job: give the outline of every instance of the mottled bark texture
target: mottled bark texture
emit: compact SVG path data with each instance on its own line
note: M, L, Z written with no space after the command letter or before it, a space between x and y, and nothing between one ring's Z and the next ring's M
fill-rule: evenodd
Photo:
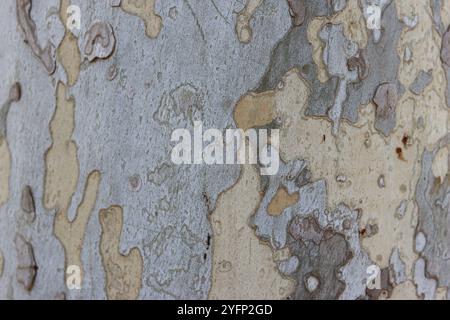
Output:
M450 2L443 0L266 0L223 1L219 0L124 0L102 1L62 0L5 0L0 3L0 234L0 299L379 299L447 299L450 282L450 136ZM192 130L200 120L206 128L279 129L279 147L271 139L269 148L281 158L275 175L263 175L262 164L208 165L177 165L171 160L172 134L177 128Z

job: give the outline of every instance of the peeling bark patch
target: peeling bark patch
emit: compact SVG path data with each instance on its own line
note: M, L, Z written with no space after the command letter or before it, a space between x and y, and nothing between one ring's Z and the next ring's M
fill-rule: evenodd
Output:
M413 54L411 49L409 47L405 47L404 53L403 56L403 60L408 63L411 62L412 58L413 58Z
M77 146L71 137L75 126L74 117L75 100L71 97L66 97L67 90L64 84L59 81L56 91L56 106L54 115L50 123L50 132L52 139L52 144L45 156L45 160L47 169L45 179L44 206L48 209L58 209L63 212L67 212L70 205L71 198L75 191L78 182L79 168L77 157Z
M106 273L106 291L109 299L125 300L136 299L138 298L142 283L143 261L141 254L138 248L132 248L127 255L121 255L119 247L123 224L123 209L118 206L112 206L107 209L100 210L99 215L100 222L102 229L100 244L100 251L102 258L102 263Z
M296 182L301 173L306 168L306 162L299 160L287 164L281 163L278 175L274 176L270 176L263 198L258 209L252 219L252 223L256 228L256 233L262 240L269 241L274 249L282 249L286 244L287 235L286 233L287 227L291 219L298 215L304 215L314 210L324 211L325 207L325 185L323 181L312 182L300 188L297 186ZM276 216L268 214L268 208L279 188L285 188L289 194L298 193L299 197L296 203L284 209L282 213Z
M287 224L294 216L303 216L315 212L320 216L327 216L325 208L327 203L324 181L311 182L311 172L303 161L296 160L281 165L278 175L269 177L264 189L264 196L258 209L251 222L256 228L256 233L261 239L270 243L275 250L283 248L285 244ZM361 247L360 243L358 214L344 206L340 206L334 211L330 220L323 218L321 228L332 227L346 234L350 241L349 246L354 254L355 258L350 260L348 264L342 269L342 278L347 283L341 295L342 299L357 298L365 294L365 279L367 275L361 265L368 267L371 263L367 254ZM307 100L308 96L302 88L302 81L294 81L299 80L297 72L293 70L284 76L282 81L284 85L280 88L279 85L273 94L273 99L278 102L272 108L267 108L272 112L274 117L280 117L282 124L284 118L288 119L289 114L284 105L293 105L293 118L298 117L298 110L302 110L302 102ZM267 213L267 207L281 185L290 192L294 192L300 188L299 192L300 196L299 201L293 205L283 210L282 214L273 217ZM310 122L291 119L290 126L301 127L307 126L305 133L314 131L309 129ZM252 127L255 117L244 117L235 119L238 124L248 120L246 127ZM286 261L279 264L280 272L284 273L287 265L292 265ZM324 142L321 135L319 144ZM260 113L265 113L264 109L260 109ZM311 143L311 138L305 142ZM285 129L296 130L290 127ZM272 105L270 100L266 103ZM236 109L243 106L238 105ZM266 92L259 95L268 94ZM259 117L267 116L263 114Z
M338 208L330 214L326 214L326 192L324 181L311 182L311 173L304 161L294 160L288 163L282 163L278 175L269 177L263 189L264 195L259 207L251 221L256 228L256 233L261 239L270 243L274 250L278 250L284 247L286 243L286 231L289 221L295 217L303 217L313 212L320 216L321 228L325 229L330 228L336 232L343 232L350 241L348 245L355 257L348 262L343 269L341 282L344 278L347 285L342 287L341 298L357 298L365 294L364 280L367 275L361 265L368 267L371 263L367 255L360 246L360 237L358 231L358 215L344 206ZM278 101L294 102L296 112L301 109L301 100L308 98L303 96L304 91L300 89L301 83L295 82L297 72L293 71L284 76L282 88L275 91L273 100ZM300 197L298 202L283 210L280 215L272 216L267 213L267 207L280 187L284 187L290 193L299 191ZM291 273L295 267L295 261L299 260L299 269L302 269L302 260L297 258L292 261L292 257L278 263L278 267L281 273ZM282 122L287 115L281 105L275 104L272 111L275 116L280 116ZM238 124L247 121L247 127L252 127L254 123L250 121L256 117L244 117L235 119ZM296 92L300 91L301 98L296 98L295 94L286 96L282 95L284 91L291 93L291 86ZM306 280L313 279L314 275L308 275ZM297 283L306 283L302 280ZM271 105L270 100L267 105ZM235 108L243 107L239 105Z
M21 88L20 83L16 82L11 87L9 92L9 96L8 100L11 102L17 102L20 100L21 96Z
M269 124L274 118L274 111L275 103L274 99L275 93L274 91L253 94L251 93L241 98L234 110L234 117L237 127L245 130L252 127L260 127Z
M263 0L247 0L244 9L237 14L236 20L236 24L235 28L236 34L240 42L244 43L248 43L251 41L253 34L252 30L250 26L250 22L253 15L257 8L262 4Z
M406 197L410 197L411 179L415 181L416 177L411 177L415 170L416 161L405 161L399 164L393 172L390 168L390 163L397 163L396 144L386 144L385 138L378 134L372 132L373 106L369 105L364 108L364 117L360 120L363 124L355 127L344 122L342 128L342 136L323 139L323 135L329 133L331 123L323 119L310 118L302 116L304 108L308 101L310 89L298 71L294 69L289 71L282 79L283 86L278 86L272 91L258 93L258 95L274 91L273 116L280 119L280 136L285 137L280 144L280 158L289 160L286 164L303 159L307 160L311 179L314 183L309 184L310 189L300 192L300 200L306 192L303 210L300 202L288 208L278 217L268 216L263 208L259 221L253 220L258 235L277 249L282 248L285 223L289 222L293 215L309 214L323 204L334 209L343 202L353 208L361 208L363 213L361 225L377 224L379 232L370 237L360 238L358 219L347 213L352 217L348 236L352 239L351 244L356 258L351 260L344 268L343 276L347 285L341 297L345 299L355 299L365 294L365 285L359 282L368 277L361 265L368 267L372 260L384 268L388 266L391 249L390 244L395 242L395 235L402 229L403 239L410 239L411 243L405 240L398 244L400 250L405 256L405 261L410 264L414 258L412 250L412 235L415 229L409 222L413 205L405 207L403 214L406 218L402 220L395 219L395 213L400 201ZM394 132L395 136L393 142L402 140L404 133L409 126L403 124L412 120L407 101L401 104L400 113L404 131ZM273 188L263 189L267 198L262 201L262 205L271 200L278 187L275 183ZM402 157L412 159L416 157L415 148L409 147L402 150ZM385 176L385 188L376 188L380 174ZM320 193L311 187L318 186L318 182L326 184L326 190ZM267 179L266 187L279 178L275 176ZM284 174L284 165L280 164L279 176ZM361 247L361 239L365 248L371 248L366 252ZM337 176L346 177L344 184ZM348 212L348 209L339 209L339 212ZM250 116L248 126L252 125ZM384 215L382 219L378 218L380 214ZM248 97L255 95L249 92ZM236 123L242 120L236 119Z
M402 19L403 22L410 30L415 28L415 27L419 21L419 17L416 15L413 16L415 17L412 17L405 15Z
M409 88L414 94L418 95L422 94L426 87L430 85L433 79L432 72L433 71L426 72L422 70L421 70L416 78Z
M145 32L148 37L153 39L158 37L162 27L162 18L155 13L155 4L156 0L122 0L120 4L122 10L130 14L137 16L143 20L145 24Z
M262 200L259 207L251 221L256 229L256 234L261 240L269 242L274 250L279 250L287 246L292 255L298 262L298 271L294 272L292 268L288 268L289 274L297 280L297 285L291 298L300 299L332 299L353 297L354 298L364 295L365 287L361 282L366 276L365 272L361 272L361 265L370 266L370 260L361 247L358 229L359 221L359 214L342 205L330 213L326 208L326 188L323 180L309 183L305 185L298 183L301 173L307 169L304 161L296 160L286 164L282 163L278 175L269 177ZM272 202L278 188L284 188L290 193L298 192L300 196L297 202L284 209L281 214L275 216L268 214L268 204ZM316 289L311 290L306 286L311 276L316 278L319 283ZM279 263L279 272L286 273L287 260ZM348 281L348 289L344 283L344 279Z
M403 28L397 17L397 11L394 4L390 3L386 7L383 14L382 21L384 32L378 42L374 33L368 40L367 47L361 50L361 54L364 58L369 71L368 76L359 83L354 82L349 85L348 99L345 106L348 111L345 118L352 122L357 121L357 113L359 106L367 104L374 96L378 88L385 83L391 83L397 87L397 95L400 97L403 93L403 89L397 78L400 63L400 59L397 52L397 45Z
M291 230L288 239L288 246L292 254L297 257L300 262L299 269L294 275L298 282L296 289L291 298L296 299L337 299L344 290L345 285L342 281L338 279L338 271L351 257L351 252L347 242L343 235L334 233L330 230L322 229L314 218L306 218L296 217L291 223L289 229Z
M310 103L316 109L320 109L322 115L325 115L332 103L337 82L337 79L332 78L323 85L316 77L317 68L313 60L313 49L308 40L308 26L313 19L320 16L327 16L332 14L332 9L326 0L305 0L304 5L306 9L304 22L300 26L292 28L287 33L274 48L268 68L264 76L261 80L257 92L264 92L276 88L283 76L291 69L295 67L305 67L301 75L308 81L312 90L310 99Z
M442 0L430 0L430 4L432 11L433 20L435 28L441 36L445 31L445 27L442 21L441 12L442 4Z
M54 228L55 235L61 242L64 248L66 256L66 266L73 265L79 266L82 271L83 269L83 265L81 259L81 252L84 240L86 228L91 214L94 208L97 197L100 181L100 173L97 171L92 171L88 177L86 183L82 201L80 203L77 209L76 216L73 221L69 221L67 211L59 211L55 217Z
M57 210L54 222L54 233L64 247L66 257L65 261L66 266L75 265L83 270L81 255L86 227L95 204L100 182L100 172L92 171L87 178L83 198L77 209L76 218L69 222L68 213L72 197L75 193L79 178L79 166L77 156L77 147L71 137L74 129L74 114L75 102L72 97L66 98L67 91L65 85L61 82L57 84L56 95L56 106L54 115L50 123L50 132L52 139L52 145L47 151L45 157L46 169L44 189L44 208Z
M58 58L60 62L63 66L67 75L67 84L72 87L76 82L80 73L81 57L80 51L79 51L77 39L75 37L70 31L66 31L66 34L57 50Z
M421 253L425 249L426 243L426 237L424 233L422 232L418 232L415 237L415 246L414 248L417 253Z
M382 19L385 32L376 39L374 33L370 36L365 47L360 47L357 53L347 56L345 69L331 59L328 68L329 77L323 84L318 78L318 68L315 64L313 58L314 52L307 35L308 26L316 17L324 17L329 20L334 12L327 1L306 1L307 8L305 21L301 26L292 28L274 49L269 67L258 88L259 92L273 89L287 71L295 67L309 65L308 72L301 72L302 77L308 81L312 91L304 115L327 117L334 122L333 132L336 134L341 118L353 123L358 120L358 111L360 106L368 104L374 96L377 88L384 83L394 83L397 87L399 96L404 92L397 78L397 74L400 62L396 47L403 27L397 16L396 6L391 3L386 5ZM342 39L328 49L335 57L340 59L346 56L345 51L345 43L351 43L350 39ZM337 24L332 29L334 34L338 33ZM358 75L355 80L354 73ZM324 57L325 61L329 60Z
M387 245L386 234L393 234L401 227L408 236L414 232L408 221L396 222L394 213L399 201L397 194L400 187L404 194L408 189L409 174L413 169L413 161L406 163L400 168L401 173L392 173L384 160L387 156L392 162L397 158L394 147L386 144L384 138L377 134L367 135L368 125L363 128L343 124L346 133L345 144L335 146L341 140L333 137L323 140L323 134L329 132L331 124L324 119L312 119L301 116L309 97L309 88L297 70L293 69L283 76L281 83L276 89L256 94L250 93L239 101L254 97L256 101L260 95L271 94L273 101L267 101L268 108L261 108L258 117L247 117L245 112L240 113L244 117L235 119L236 123L246 123L246 127L251 127L258 119L267 117L264 110L269 109L274 118L280 119L281 136L287 137L281 142L280 151L281 158L291 160L280 163L278 174L265 179L262 186L263 198L251 222L261 240L270 243L274 250L281 250L286 244L286 228L292 218L314 213L322 228L332 227L335 232L345 234L354 257L342 269L342 278L346 285L340 299L354 299L366 296L366 268L373 264L372 259L384 267L388 265L391 248ZM267 207L281 185L291 192L299 191L300 198L298 202L287 208L278 216L272 216L267 213ZM381 206L377 199L389 199L383 203L383 212L390 212L383 220L371 221L364 217L364 225L378 225L379 233L372 232L372 236L363 238L359 234L362 212L367 211L366 216ZM385 188L376 188L378 178L385 173ZM363 210L352 210L342 204L344 198L353 207L362 206ZM400 245L402 252L409 253L410 243ZM367 149L360 150L362 145L369 137L371 142ZM284 272L284 265L291 265L287 261L279 266L280 272ZM401 152L408 156L414 149L410 148ZM337 208L330 212L326 209L328 204ZM364 248L372 248L368 253L362 248L361 240L364 244ZM330 161L324 161L323 154L327 154ZM371 176L370 183L367 183L367 176ZM367 196L361 197L362 189ZM236 109L243 108L239 104ZM335 179L339 176L347 178ZM308 176L301 173L309 172ZM404 215L410 215L408 210ZM255 105L255 114L258 109ZM310 177L304 180L305 175ZM402 136L395 138L401 140Z
M391 273L389 278L391 279L391 283L394 285L398 285L406 281L407 280L406 269L405 263L402 260L398 248L394 248L390 257L389 263L390 267L390 271Z
M417 272L421 276L425 271L425 266L427 273L438 279L438 286L450 286L450 274L446 271L450 270L450 234L448 231L450 227L450 177L446 171L443 177L436 177L433 171L433 161L438 157L442 148L447 148L450 143L450 136L447 135L441 139L437 146L432 151L424 150L422 157L422 163L420 179L417 184L415 198L418 208L419 222L417 227L416 240L421 236L426 239L426 244L419 246L421 251L420 254L424 261L419 263ZM448 165L449 158L447 151L443 160ZM426 289L422 289L427 298L432 296L431 291L425 294ZM442 175L438 171L437 175Z
M376 105L376 110L375 129L382 133L385 137L389 136L395 127L396 123L396 105L398 101L398 97L397 88L395 85L386 83L379 86L376 92L373 100Z
M35 214L36 216L35 209L35 204L33 195L31 187L27 185L22 190L21 203L21 207L24 212L27 213L28 221L32 223L35 219Z
M8 97L7 101L0 107L0 139L6 139L7 137L7 118L11 105L13 102L17 102L20 100L21 96L21 88L20 84L17 82L11 86Z
M437 287L437 283L435 279L431 279L427 277L426 272L426 264L425 259L421 258L416 261L414 268L414 281L416 285L417 290L417 294L421 297L426 300L431 300L435 298L436 294Z
M23 236L19 234L16 234L14 241L17 253L17 265L16 276L17 280L27 291L31 291L33 288L36 276L38 269L35 259L33 248L31 244L25 240Z
M342 25L326 24L319 33L321 40L325 42L325 47L323 53L323 60L331 77L336 77L339 79L336 91L336 95L333 103L327 114L330 119L333 123L333 129L332 131L334 135L338 134L343 107L343 103L347 98L347 84L357 80L358 72L354 70L353 71L348 68L348 60L355 57L358 52L358 45L354 42L345 38Z
M44 66L48 74L53 74L55 70L56 66L55 55L55 49L52 43L48 41L46 46L42 49L39 44L36 32L36 26L34 22L31 17L32 0L16 0L17 8L17 17L19 25L23 32L26 41L29 46L34 54L40 61Z
M366 62L363 56L363 52L360 50L357 56L354 56L347 60L347 66L349 71L353 71L357 70L359 80L361 80L365 79L368 75L368 70Z
M84 38L84 53L89 61L91 62L97 58L102 59L108 58L113 52L115 47L115 38L113 30L110 24L106 22L95 22L90 26L89 30L85 33Z
M261 200L259 190L260 178L255 167L251 166L242 166L241 176L234 186L220 195L218 199L216 208L210 217L213 233L213 245L212 287L209 295L209 299L279 299L286 298L293 290L293 281L282 277L278 272L276 264L273 260L272 250L267 246L261 243L248 224L248 220ZM241 196L245 192L247 201L241 201Z

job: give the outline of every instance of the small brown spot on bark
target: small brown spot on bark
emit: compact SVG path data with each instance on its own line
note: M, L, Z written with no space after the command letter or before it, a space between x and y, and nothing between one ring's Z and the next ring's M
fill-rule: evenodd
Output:
M397 147L395 151L399 160L405 161L405 159L403 153L403 149L401 147Z
M402 139L402 143L405 149L407 148L409 141L410 137L409 139L409 136L406 134L405 133Z

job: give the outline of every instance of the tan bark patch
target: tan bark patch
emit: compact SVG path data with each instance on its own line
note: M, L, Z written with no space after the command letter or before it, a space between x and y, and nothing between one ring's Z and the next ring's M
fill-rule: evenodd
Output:
M93 171L88 177L85 188L83 198L77 209L76 217L73 221L69 221L67 214L67 211L59 211L55 217L54 226L54 231L55 235L61 242L64 248L66 257L66 267L72 265L79 266L83 277L83 265L81 259L81 252L83 245L86 229L91 213L93 210L96 202L100 181L100 173L97 171Z
M211 220L214 236L213 253L212 287L209 295L209 299L278 299L285 298L293 289L294 281L283 278L278 271L272 255L272 249L259 241L253 231L248 224L248 220L262 200L259 191L259 175L255 167L244 165L242 170L240 179L232 188L222 193L218 200L216 209L211 216ZM245 193L245 201L241 197Z
M119 246L123 223L123 209L118 206L112 206L107 209L100 210L99 215L100 222L102 227L102 231L100 243L100 251L102 258L102 262L106 272L106 291L109 299L117 299L122 300L137 299L141 288L141 281L143 269L143 260L140 252L138 248L132 248L128 255L122 255L119 250Z
M48 210L55 209L56 213L54 224L54 233L64 247L66 268L71 265L77 265L82 272L83 266L81 259L81 253L87 225L91 213L94 208L100 183L100 173L96 171L91 172L87 179L83 198L77 209L76 218L70 222L68 218L68 210L79 179L79 166L77 156L77 146L71 137L74 129L74 114L75 102L72 97L66 99L66 87L60 81L57 86L56 99L56 108L53 118L50 123L50 132L53 142L45 156L46 170L44 190L44 205Z
M280 188L279 188L276 194L270 203L267 209L268 210L268 214L276 216L280 215L283 211L285 209L293 205L297 202L299 198L299 194L297 193L289 194L286 188L282 187Z
M147 36L151 38L156 38L159 34L162 27L162 18L155 13L155 4L156 0L123 0L121 3L122 10L130 14L135 15L142 19L145 24L145 31Z
M0 138L0 195L0 208L8 200L9 196L9 182L11 163L10 164L11 158L10 153L6 139Z
M273 120L274 116L273 110L274 106L274 92L272 91L262 93L258 94L254 93L250 93L240 99L235 108L234 113L234 117L237 127L246 131L248 128L261 126L265 125L269 123Z
M62 212L67 212L78 182L79 166L77 156L77 146L71 137L74 129L74 112L75 102L73 97L66 98L66 86L60 81L57 86L56 99L56 109L53 118L50 123L50 132L53 142L50 148L45 155L46 170L44 200L44 206L48 209L57 209Z

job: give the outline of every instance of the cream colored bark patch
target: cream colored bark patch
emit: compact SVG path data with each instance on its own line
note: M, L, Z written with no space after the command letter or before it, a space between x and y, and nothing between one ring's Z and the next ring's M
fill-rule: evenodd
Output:
M243 10L238 13L236 20L236 27L235 25L236 34L240 42L244 43L248 43L251 41L253 34L250 24L251 19L253 15L256 10L261 4L264 0L247 0L246 4Z
M109 299L117 299L121 300L128 299L137 299L141 288L141 281L143 269L143 260L140 252L138 248L132 248L128 255L122 255L119 250L119 246L123 223L123 211L121 207L117 206L112 206L107 209L100 210L99 215L100 222L102 227L102 231L100 243L100 251L102 258L102 262L106 272L106 291Z
M449 151L447 147L442 147L437 153L433 161L432 166L432 170L433 174L436 178L440 178L441 184L444 180L444 179L448 172L448 165Z
M234 110L234 118L236 122L237 127L246 131L248 128L261 126L271 122L274 117L273 109L274 111L274 91L268 91L260 94L250 93L240 99L236 106Z
M344 27L344 34L346 38L353 41L357 43L359 48L363 48L366 47L368 39L367 30L367 25L362 11L359 5L360 0L349 0L345 9L335 16L331 18L330 22L334 24L342 24Z
M320 40L318 35L323 26L327 21L325 18L319 17L309 23L307 33L309 42L311 43L312 49L312 57L314 62L317 67L317 77L320 82L324 83L329 80L329 76L325 65L323 59L323 55L324 43Z
M56 92L56 108L53 118L50 123L50 131L53 143L45 155L46 170L44 190L44 205L48 210L55 209L56 213L54 224L54 233L64 247L66 258L66 268L71 265L77 266L83 271L83 265L81 259L81 253L87 224L91 213L95 205L100 182L100 173L96 171L91 172L87 179L83 198L77 209L76 218L70 222L68 218L68 210L79 179L79 166L77 156L77 147L71 139L74 128L74 114L75 102L72 97L66 99L66 86L59 81Z
M66 29L64 37L57 50L57 56L59 61L62 65L66 73L67 77L67 82L68 86L73 86L76 82L78 78L80 72L81 56L80 51L78 45L78 41L76 37L67 28L67 9L70 4L70 0L61 0L60 9L60 18Z
M143 20L145 24L145 32L148 37L152 38L156 38L159 34L162 27L162 18L155 13L155 4L156 0L122 0L121 5L122 10L130 14L135 15Z
M411 281L407 281L394 287L393 291L389 299L392 300L419 300L419 298L416 293L416 288L413 282Z
M9 182L11 162L10 153L6 139L0 138L0 207L8 200L9 196Z
M278 273L276 265L273 259L271 248L260 242L248 224L250 216L254 213L261 200L261 196L259 192L259 175L255 167L244 165L242 169L241 176L238 182L230 189L221 194L218 200L216 209L211 216L211 222L214 236L213 251L212 287L209 295L210 299L279 299L284 298L293 291L294 282L284 278ZM241 197L245 193L245 198Z
M57 209L61 212L67 212L78 182L79 168L77 157L77 147L71 137L74 129L74 112L75 102L73 97L66 98L66 88L64 84L59 81L56 91L56 109L53 118L50 123L50 132L53 142L50 148L45 155L46 170L44 200L44 206L48 209Z
M69 221L67 214L67 211L59 211L55 217L54 226L54 231L55 235L61 242L64 248L66 256L66 267L72 265L78 266L83 272L83 265L81 259L81 252L83 245L86 229L91 213L93 210L96 202L100 181L100 173L97 171L93 171L88 177L85 188L83 198L77 209L76 217L73 221Z
M448 288L446 287L438 287L436 291L436 300L446 300L448 299L447 294L448 296Z

